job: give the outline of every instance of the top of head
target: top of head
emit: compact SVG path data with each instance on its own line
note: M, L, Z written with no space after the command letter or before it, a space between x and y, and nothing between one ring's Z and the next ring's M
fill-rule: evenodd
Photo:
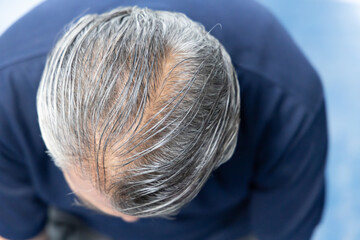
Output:
M98 189L109 196L114 207L126 214L143 217L173 215L186 203L194 198L213 170L229 159L235 148L240 118L239 86L230 58L221 44L205 30L203 26L190 20L184 14L131 7L119 8L100 15L87 15L75 22L56 45L48 58L37 95L37 106L41 131L45 143L55 163L63 170L75 166L84 177L90 179Z

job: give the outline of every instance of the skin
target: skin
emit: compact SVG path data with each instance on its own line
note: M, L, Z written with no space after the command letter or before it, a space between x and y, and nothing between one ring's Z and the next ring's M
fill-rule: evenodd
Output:
M89 208L98 212L113 216L122 218L125 221L131 223L139 220L139 218L137 217L126 215L112 208L111 204L106 197L93 187L90 181L82 178L72 170L68 170L67 172L63 172L66 181L71 189L78 197L82 204Z
M65 179L71 189L77 196L84 206L89 208L100 213L122 218L125 221L131 223L139 220L139 218L137 217L126 215L112 208L111 205L104 195L102 194L93 187L90 181L85 180L73 171L69 170L71 171L63 172ZM45 230L38 235L32 238L28 240L49 240ZM7 239L0 236L0 240L7 240Z

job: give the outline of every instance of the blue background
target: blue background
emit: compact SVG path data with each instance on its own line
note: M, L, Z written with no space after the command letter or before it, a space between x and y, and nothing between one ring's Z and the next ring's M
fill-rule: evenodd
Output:
M258 0L272 11L284 25L315 67L322 78L327 102L330 142L328 155L327 174L327 200L323 219L314 236L313 240L360 240L360 121L360 1L310 0Z
M326 96L330 138L327 169L327 201L322 221L315 233L313 240L360 240L360 234L360 171L360 29L360 0L257 0L269 8L283 24L318 71L323 81ZM0 0L0 34L14 21L42 0Z

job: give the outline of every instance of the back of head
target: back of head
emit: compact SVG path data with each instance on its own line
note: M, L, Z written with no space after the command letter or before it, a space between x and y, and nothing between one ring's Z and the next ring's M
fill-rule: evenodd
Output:
M229 56L221 44L205 30L203 26L188 19L184 14L152 10L135 7L119 8L100 15L87 15L75 23L58 42L48 58L38 91L37 104L41 132L49 153L58 167L65 171L70 168L76 168L82 176L91 180L99 191L108 195L114 208L126 214L142 217L157 216L168 216L176 214L182 206L194 198L213 171L232 156L235 148L240 119L240 102L238 81Z

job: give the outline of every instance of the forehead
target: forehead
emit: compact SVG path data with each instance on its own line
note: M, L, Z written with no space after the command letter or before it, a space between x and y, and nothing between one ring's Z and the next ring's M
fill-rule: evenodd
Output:
M138 217L129 216L117 211L113 209L110 203L105 194L100 193L92 184L91 181L79 176L72 171L68 172L63 172L64 176L68 183L70 187L78 197L82 204L89 208L101 213L122 218L125 222L134 222L138 220Z
M74 193L84 202L90 203L92 206L95 203L103 205L108 205L110 206L108 199L105 194L103 194L95 188L91 181L89 180L72 170L67 170L69 171L63 172L63 173L66 180L69 186Z

